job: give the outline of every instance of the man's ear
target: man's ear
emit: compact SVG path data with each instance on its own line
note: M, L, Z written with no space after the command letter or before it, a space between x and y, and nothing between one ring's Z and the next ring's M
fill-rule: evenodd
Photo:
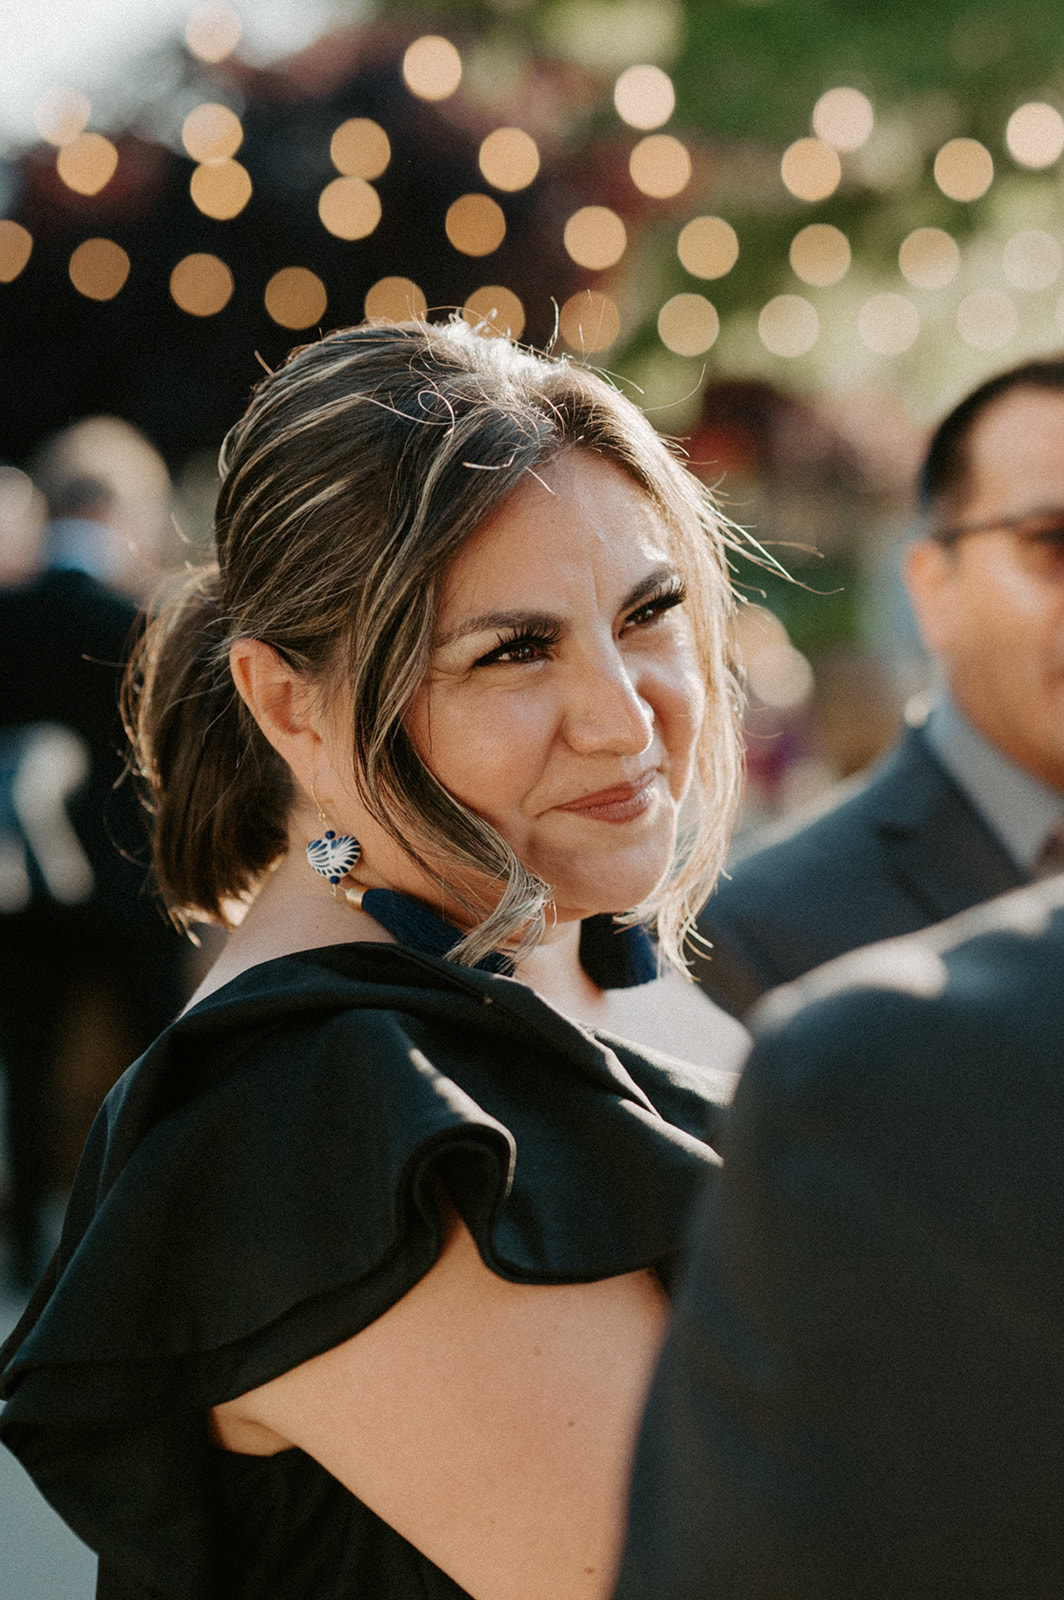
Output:
M925 649L930 655L940 658L948 654L952 632L957 574L955 551L933 539L920 539L910 545L904 554L902 575Z
M304 676L291 667L275 649L259 640L245 639L234 644L230 651L230 669L236 688L265 737L308 791L320 756L321 738L312 710L310 690Z

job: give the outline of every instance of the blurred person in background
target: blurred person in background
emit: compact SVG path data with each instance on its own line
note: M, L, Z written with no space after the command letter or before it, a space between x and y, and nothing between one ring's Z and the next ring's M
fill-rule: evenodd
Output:
M714 948L698 966L699 981L715 1000L742 1017L760 994L850 949L921 928L1064 866L1064 360L1041 360L1012 369L979 386L944 419L930 442L919 483L927 530L907 550L904 577L923 641L938 670L940 688L925 723L908 728L902 740L873 771L759 841L735 864L699 918L699 930Z
M138 626L138 603L158 576L169 529L170 476L156 450L131 425L114 418L90 418L47 441L31 467L51 518L41 537L41 568L33 575L22 557L19 582L0 591L0 635L5 656L0 681L0 949L4 978L0 999L0 1051L7 1087L7 1270L16 1287L26 1288L42 1267L46 1247L45 1204L57 1177L63 1145L75 1157L97 1104L127 1062L180 1007L186 993L181 942L145 889L147 836L131 784L121 782L125 765L117 686ZM75 1083L61 1082L66 1059L75 1065Z

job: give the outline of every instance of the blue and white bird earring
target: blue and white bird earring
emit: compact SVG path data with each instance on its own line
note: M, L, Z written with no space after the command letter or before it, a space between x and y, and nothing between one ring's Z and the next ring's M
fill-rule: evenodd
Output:
M334 899L340 880L351 871L360 857L361 849L359 842L353 835L337 835L335 831L327 827L327 819L312 785L311 793L318 810L322 836L311 840L306 847L306 855L309 865L320 875L331 883Z

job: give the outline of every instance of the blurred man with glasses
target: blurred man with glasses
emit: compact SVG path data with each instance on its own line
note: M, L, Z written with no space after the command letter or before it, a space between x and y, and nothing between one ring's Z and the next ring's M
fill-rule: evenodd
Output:
M983 383L946 417L931 440L919 483L926 530L906 552L905 581L926 647L938 666L942 689L924 726L911 729L871 775L812 820L795 822L739 860L702 915L699 928L715 949L697 974L709 994L741 1016L761 993L851 949L929 925L1020 885L1064 870L1064 359L1029 362Z

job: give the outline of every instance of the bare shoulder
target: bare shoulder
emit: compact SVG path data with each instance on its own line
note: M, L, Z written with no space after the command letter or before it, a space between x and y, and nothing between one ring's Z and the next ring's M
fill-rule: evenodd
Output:
M381 1317L352 1338L212 1413L217 1442L247 1453L267 1454L291 1444L300 1447L478 1599L595 1600L606 1595L619 1553L626 1483L638 1420L666 1321L666 1301L657 1279L644 1271L584 1284L539 1285L506 1281L486 1269L465 1226L450 1213L443 1253L427 1275Z

